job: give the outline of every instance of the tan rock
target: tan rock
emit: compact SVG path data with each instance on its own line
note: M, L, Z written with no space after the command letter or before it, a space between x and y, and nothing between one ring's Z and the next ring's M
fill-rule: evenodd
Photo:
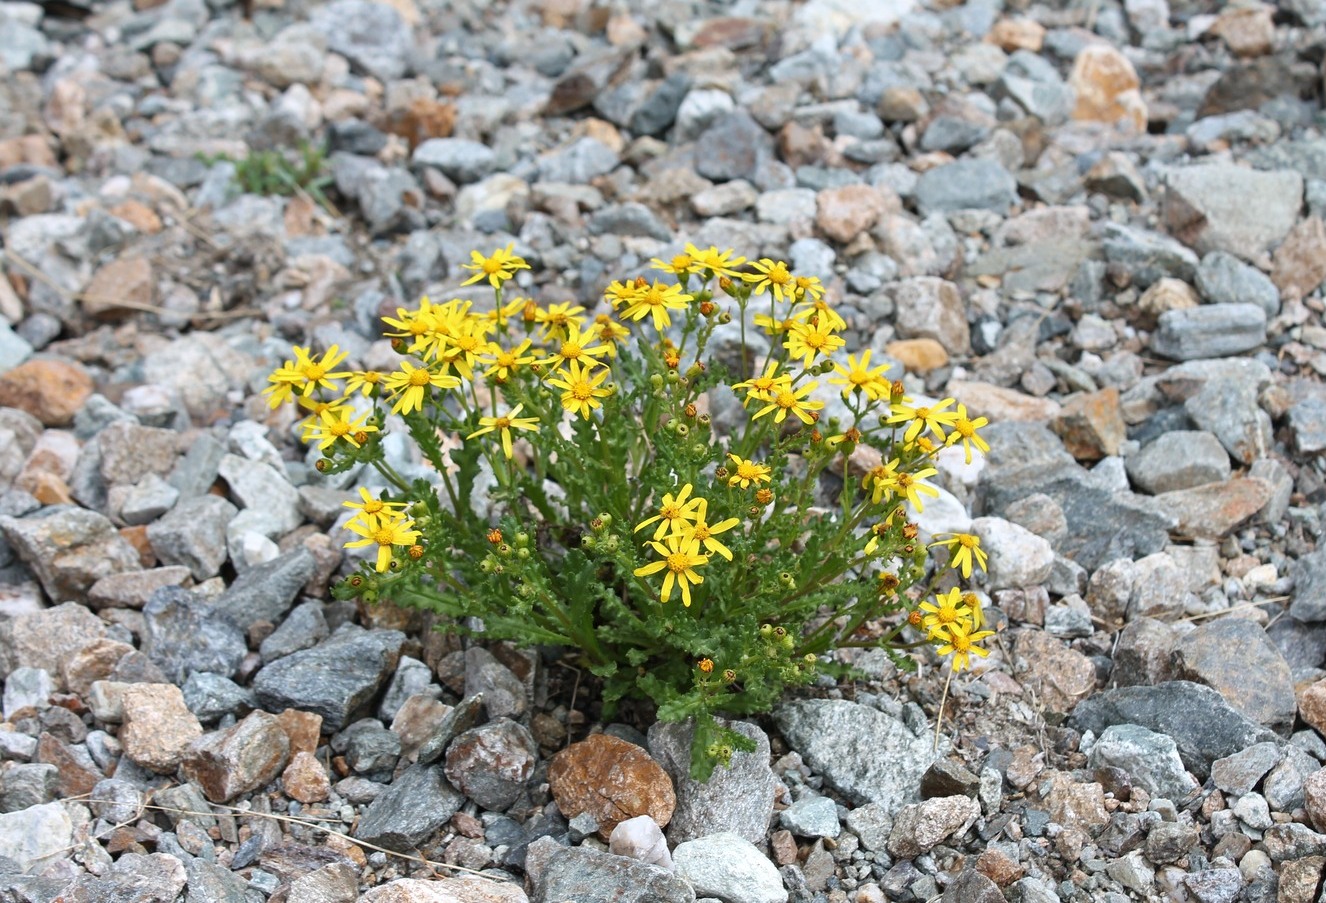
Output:
M821 231L832 240L846 244L870 229L886 210L888 198L880 190L866 184L855 184L822 190L816 195L817 213L816 222ZM895 206L900 208L896 196L892 198Z
M69 692L83 698L87 697L94 682L109 679L114 671L116 664L126 655L134 651L133 646L106 638L101 638L85 646L63 662L61 673Z
M886 345L887 354L901 362L908 371L920 374L925 374L944 366L949 362L949 355L941 343L930 338L896 340Z
M322 801L328 798L331 788L329 777L321 762L312 753L302 751L294 755L282 774L282 782L286 795L302 803L308 804Z
M59 164L47 137L35 134L0 140L0 169L25 164L58 169Z
M1065 827L1089 830L1103 825L1109 820L1104 805L1104 792L1101 783L1077 781L1072 775L1056 771L1050 778L1051 786L1047 799L1049 804L1051 820Z
M1298 300L1310 294L1326 279L1326 223L1319 217L1313 216L1297 224L1275 252L1271 277L1285 300Z
M1274 50L1275 28L1273 19L1274 7L1258 4L1253 6L1229 9L1222 13L1207 32L1219 37L1236 56L1251 57L1269 54Z
M132 761L154 772L168 774L175 771L190 744L203 735L201 725L185 704L181 690L172 684L133 684L125 690L123 697L123 725L118 736L126 756Z
M1120 411L1119 390L1115 387L1108 387L1099 391L1075 395L1065 403L1060 414L1052 423L1052 428L1062 439L1067 450L1079 461L1097 461L1104 457L1117 454L1120 446L1126 437L1126 427Z
M1034 20L1023 18L1010 18L997 21L985 40L998 46L1005 51L1010 53L1020 49L1039 52L1042 48L1046 31L1044 27Z
M982 852L976 861L975 868L1000 887L1006 887L1023 877L1026 873L1026 869L1016 860L996 848L991 847Z
M1200 298L1195 288L1183 281L1172 277L1165 277L1158 280L1149 287L1138 300L1138 309L1143 315L1143 325L1154 325L1160 315L1168 311L1198 307Z
M152 264L144 257L118 259L104 266L96 272L82 297L83 308L90 316L106 319L122 318L152 305L155 288Z
M47 426L66 427L94 389L93 379L80 364L52 359L34 359L21 364L0 376L0 407L14 407L29 413Z
M1326 733L1326 678L1296 691L1300 715L1304 722L1320 732Z
M1068 81L1077 94L1073 118L1115 124L1122 122L1139 134L1145 132L1147 124L1147 109L1140 92L1140 80L1131 62L1118 50L1106 44L1088 44L1078 54Z
M660 827L668 825L676 805L676 796L671 780L663 768L640 747L610 735L596 734L563 750L554 757L548 767L548 779L551 792L563 814L569 819L588 811L598 820L600 835L606 839L619 821L645 814L650 815Z
M1177 535L1192 539L1218 540L1259 512L1271 498L1271 487L1267 481L1254 477L1236 477L1226 482L1210 483L1191 488L1162 493L1154 497L1160 509L1175 517L1178 523L1174 530Z
M180 767L185 777L197 783L211 802L227 802L242 794L258 789L273 780L285 767L289 758L290 742L277 717L262 711L254 711L232 727L211 733L195 742L185 751Z
M1017 677L1024 687L1033 691L1046 710L1067 713L1096 689L1096 674L1094 664L1081 653L1067 646L1055 637L1038 630L1026 630L1017 632L1015 639L1016 657L1026 663L1026 670L1018 673Z
M1059 415L1061 409L1059 404L1051 399L1033 397L1019 391L979 381L950 380L945 391L967 407L970 416L985 416L992 422L1016 421L1023 422L1052 420Z
M417 97L404 107L391 111L384 124L384 130L404 138L409 142L411 150L428 139L450 137L454 129L457 111L454 104L425 97Z
M131 224L140 231L146 234L153 235L161 231L163 227L162 219L148 206L138 201L129 199L111 208L109 212L114 216Z

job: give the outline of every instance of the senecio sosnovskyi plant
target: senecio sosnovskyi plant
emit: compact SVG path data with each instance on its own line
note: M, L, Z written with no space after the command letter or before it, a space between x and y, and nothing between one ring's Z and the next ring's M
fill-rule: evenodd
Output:
M691 773L701 780L751 742L714 718L767 712L788 686L805 685L834 664L828 653L844 647L882 647L902 667L915 666L906 650L929 643L959 671L987 652L980 600L952 584L986 562L975 535L941 535L927 548L908 515L939 493L926 482L943 447L989 451L977 431L986 424L949 399L918 406L865 352L839 359L846 323L825 300L819 279L794 275L784 263L687 245L685 254L652 264L670 279L614 281L606 291L607 310L592 315L579 306L505 297L504 287L526 263L508 247L486 257L474 251L469 284L488 282L495 301L482 309L469 300L428 301L383 320L401 359L395 372L337 370L347 355L334 346L318 357L304 347L269 376L272 407L292 399L308 411L301 434L324 454L316 468L327 475L370 464L390 487L381 497L361 488L345 545L374 553L336 589L339 596L414 606L450 616L452 627L491 639L566 647L601 680L607 712L627 696L652 700L660 720L696 719ZM405 480L385 459L382 430L403 423L432 469L431 479ZM731 374L708 348L716 328L735 321L741 343ZM824 401L814 396L823 379L842 399L851 419L820 419ZM732 428L720 431L708 412L723 402L736 414ZM486 519L471 506L481 473L488 497ZM767 353L747 342L748 328L769 336ZM928 549L948 560L928 567Z

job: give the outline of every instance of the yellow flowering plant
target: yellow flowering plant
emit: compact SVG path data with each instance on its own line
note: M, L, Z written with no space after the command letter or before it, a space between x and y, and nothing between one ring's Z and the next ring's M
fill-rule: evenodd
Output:
M929 645L958 671L985 654L980 598L954 585L986 562L976 536L943 533L928 547L912 519L938 491L928 480L944 447L985 452L977 420L950 399L919 404L870 352L844 353L846 322L826 301L822 284L768 257L749 263L731 250L686 246L685 253L653 265L667 277L614 280L599 309L506 296L512 280L530 265L508 248L471 256L469 285L491 288L493 298L420 303L382 321L400 359L391 372L342 369L347 355L335 346L318 356L303 348L270 375L271 405L294 401L309 413L301 434L322 453L316 468L327 475L371 466L390 488L350 500L349 546L367 555L336 590L338 596L419 607L445 616L450 630L479 632L487 639L563 647L601 681L606 715L624 698L648 699L662 720L696 719L692 772L700 780L750 742L716 718L766 712L787 689L843 670L833 653L847 647L884 648L900 667L914 667L913 649ZM407 430L429 467L429 478L406 479L387 460L384 437ZM837 416L825 416L826 401L841 400Z

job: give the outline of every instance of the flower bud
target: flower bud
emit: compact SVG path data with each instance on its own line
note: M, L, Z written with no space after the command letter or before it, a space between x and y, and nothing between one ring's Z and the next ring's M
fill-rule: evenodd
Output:
M582 545L585 549L592 550L596 549L597 543L596 538L592 535L585 535L582 539Z

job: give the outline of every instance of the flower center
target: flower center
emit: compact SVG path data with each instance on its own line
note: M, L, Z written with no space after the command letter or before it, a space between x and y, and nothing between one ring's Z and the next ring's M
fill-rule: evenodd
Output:
M590 399L593 395L593 387L586 381L581 381L572 384L570 391L573 398L579 401L584 401Z
M322 365L310 363L303 368L303 372L307 380L312 381L316 381L320 380L325 376L326 370Z
M489 258L484 261L482 265L484 273L491 276L502 271L503 267L503 262L496 258Z
M774 402L780 407L789 409L797 406L797 399L794 393L788 390L779 391Z
M970 641L968 637L956 633L951 639L951 643L955 650L960 653L967 653L970 648Z
M668 568L674 573L679 574L687 570L691 567L692 561L689 555L679 552L668 555L666 560Z
M673 257L671 263L674 270L680 271L689 269L693 263L692 258L688 255L683 254Z
M378 545L385 546L389 546L393 544L394 535L391 529L387 528L383 528L374 532L373 539Z
M340 437L346 435L350 430L350 424L344 421L338 421L331 423L328 427L328 432L334 436Z
M737 474L740 479L747 480L756 479L759 475L759 471L756 465L748 462L743 462L738 465Z
M383 502L379 500L371 500L364 503L362 510L367 514L376 514L384 509L385 506Z
M409 384L414 387L421 387L429 384L431 380L430 373L424 369L418 369L410 372Z
M791 273L780 263L770 269L767 274L768 281L774 284L781 285L787 285L791 280Z
M693 537L695 539L701 541L707 540L710 536L708 525L701 523L695 525Z
M803 339L804 344L813 349L822 349L828 340L826 335L813 331L806 334Z
M577 359L582 355L583 351L582 347L577 343L568 340L562 343L560 352L560 356L566 359Z
M473 352L479 343L478 339L471 335L463 335L456 338L454 341L458 348L466 352Z
M510 352L503 351L497 355L497 364L502 367L512 367L516 365L516 355Z
M497 429L502 430L509 429L511 425L511 421L509 417L502 416L502 417L495 418L493 426Z

